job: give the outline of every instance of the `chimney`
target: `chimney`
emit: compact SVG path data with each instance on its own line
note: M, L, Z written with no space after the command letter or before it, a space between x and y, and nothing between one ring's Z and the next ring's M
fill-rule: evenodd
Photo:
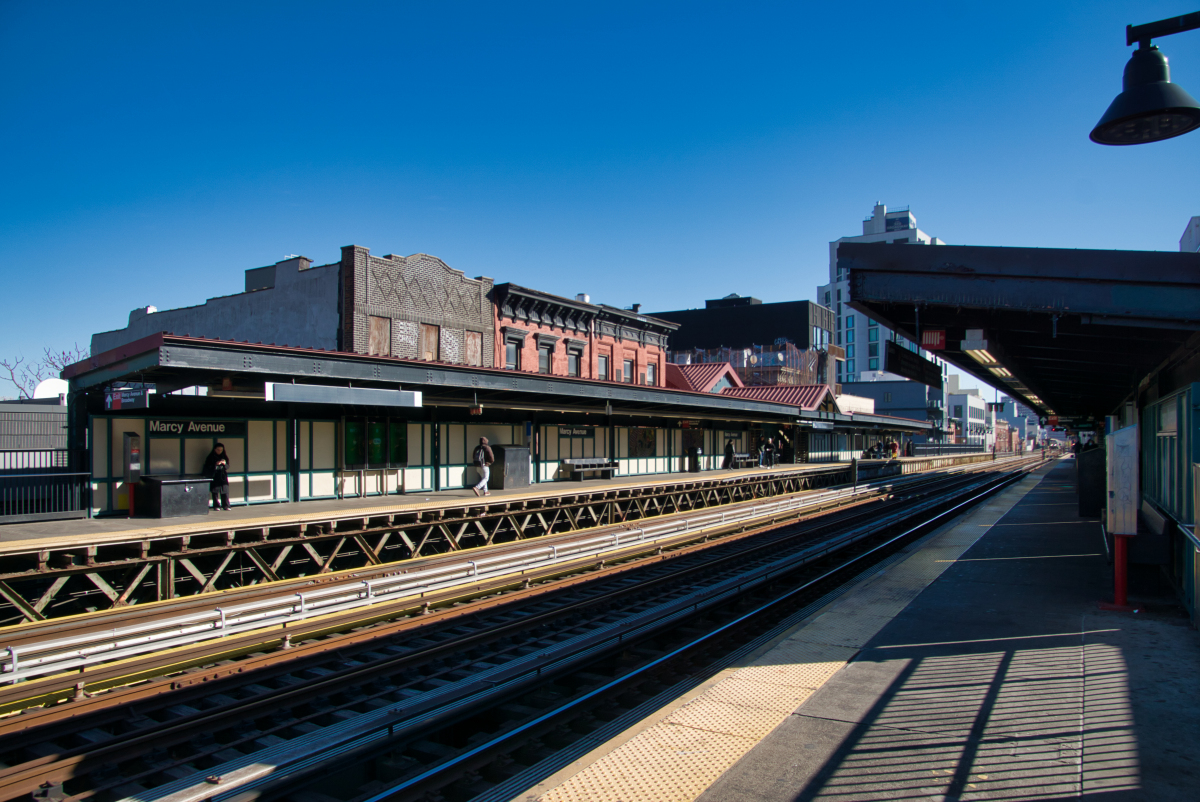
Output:
M631 305L630 310L635 314L639 314L641 305L640 303L636 303Z
M583 303L590 303L590 296L585 293L580 293L576 295L576 300Z

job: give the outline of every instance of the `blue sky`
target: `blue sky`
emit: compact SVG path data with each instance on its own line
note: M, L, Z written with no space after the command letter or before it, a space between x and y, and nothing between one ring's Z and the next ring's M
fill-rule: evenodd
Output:
M594 301L653 310L688 308L734 291L774 302L812 297L826 275L828 241L857 233L875 201L911 206L921 228L951 244L1175 250L1188 218L1199 213L1200 133L1140 148L1106 148L1090 143L1087 134L1118 90L1125 60L1124 26L1195 11L1195 1L1104 2L607 3L329 2L78 3L0 0L0 263L5 277L0 356L36 355L124 325L130 308L150 304L166 309L241 290L243 271L297 253L328 263L349 243L384 253L432 253L459 270L567 295L588 291ZM1176 82L1200 96L1200 31L1161 39Z

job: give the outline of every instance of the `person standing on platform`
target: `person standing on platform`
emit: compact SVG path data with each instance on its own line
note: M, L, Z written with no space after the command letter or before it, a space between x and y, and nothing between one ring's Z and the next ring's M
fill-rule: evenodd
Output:
M774 444L772 438L768 437L766 440L764 448L764 459L766 467L774 467Z
M489 445L487 437L481 437L473 455L474 462L481 475L480 481L472 488L477 496L489 496L488 484L490 476L490 466L494 461L494 455Z
M228 491L228 457L222 443L216 443L213 449L206 458L203 469L203 475L210 480L210 489L213 509L226 511L230 510Z
M724 457L722 465L723 469L733 469L735 451L732 441L727 440L724 451Z

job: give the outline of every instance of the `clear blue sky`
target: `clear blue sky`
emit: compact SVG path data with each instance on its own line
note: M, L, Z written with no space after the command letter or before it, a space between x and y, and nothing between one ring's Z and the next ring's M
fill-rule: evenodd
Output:
M1124 26L1197 10L1195 0L1008 3L938 2L773 3L159 2L76 3L0 0L0 267L4 288L0 356L35 355L123 325L134 306L180 307L241 290L243 271L298 252L324 264L350 243L382 253L432 253L465 272L621 306L640 301L646 311L694 307L734 291L772 301L811 298L826 275L828 241L856 233L875 201L911 206L921 228L951 244L1175 250L1189 216L1199 213L1200 133L1148 146L1109 149L1090 143L1087 133L1118 91L1125 61ZM1177 82L1200 97L1200 31L1161 39Z

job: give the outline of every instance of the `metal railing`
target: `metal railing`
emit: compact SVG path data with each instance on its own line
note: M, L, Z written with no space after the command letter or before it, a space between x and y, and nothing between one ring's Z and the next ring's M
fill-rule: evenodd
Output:
M90 504L89 499L89 484L90 474L61 472L45 473L0 473L0 524L88 517Z
M914 456L937 456L991 452L984 445L973 444L931 443L929 444L914 444Z
M69 457L70 451L66 449L25 449L23 450L0 450L0 472L42 470L66 470L69 466Z

